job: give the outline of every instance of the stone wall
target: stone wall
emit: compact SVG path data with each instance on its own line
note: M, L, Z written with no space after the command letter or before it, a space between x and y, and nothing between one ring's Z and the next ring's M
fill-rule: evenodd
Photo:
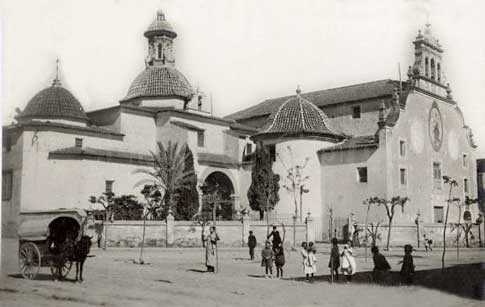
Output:
M168 246L185 247L202 247L201 233L202 229L200 225L190 221L174 221L168 220L168 224L164 221L147 221L145 229L145 246L154 247L164 247ZM217 221L217 232L220 238L219 246L226 247L236 247L247 246L247 238L251 229L257 239L258 245L264 244L266 237L266 223L262 221L250 221L246 219L243 221ZM143 232L143 221L113 221L115 222L106 224L107 230L107 247L137 247L141 244ZM281 236L285 233L285 246L291 246L293 242L293 227L295 230L295 235L297 246L307 239L307 228L311 233L314 229L313 220L307 225L303 222L297 222L294 227L291 225L285 225L285 232L279 223L277 226ZM308 241L314 240L314 235L309 234ZM208 226L206 226L204 231L208 231Z

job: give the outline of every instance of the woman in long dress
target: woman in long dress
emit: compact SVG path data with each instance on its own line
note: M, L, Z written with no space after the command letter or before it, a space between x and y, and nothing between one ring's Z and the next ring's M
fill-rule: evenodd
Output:
M355 274L356 270L356 263L355 259L353 255L353 251L349 244L345 244L344 247L342 254L341 252L342 260L341 271L346 277L347 278L347 282L350 282L353 274Z
M215 272L215 268L217 265L217 241L220 240L219 237L216 232L215 226L211 226L210 229L210 233L204 238L206 251L206 261L207 271L210 272Z

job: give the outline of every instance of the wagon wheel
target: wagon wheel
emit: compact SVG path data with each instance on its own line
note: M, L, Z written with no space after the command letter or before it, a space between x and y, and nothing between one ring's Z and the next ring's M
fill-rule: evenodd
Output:
M29 242L21 245L19 252L19 263L20 271L23 277L29 279L34 279L38 273L40 269L41 263L41 255L37 245L31 242Z
M61 273L62 278L66 278L68 275L72 267L72 261L68 260L67 260L65 261L64 261L62 266L60 267ZM51 273L54 277L58 276L57 271L58 273L58 268L55 264L55 262L53 262L50 267Z

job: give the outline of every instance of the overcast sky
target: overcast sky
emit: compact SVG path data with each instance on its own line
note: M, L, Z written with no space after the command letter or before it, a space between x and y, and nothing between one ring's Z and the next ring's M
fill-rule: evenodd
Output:
M250 106L269 98L293 94L298 83L304 92L389 78L398 79L398 62L401 66L403 79L413 60L413 41L419 28L423 28L428 18L445 51L442 67L467 121L474 131L476 142L479 146L477 157L485 158L485 39L483 32L485 25L485 1L478 0L444 1L365 1L280 1L206 0L184 1L86 0L82 1L48 0L27 1L21 0L2 0L2 121L10 124L16 107L23 109L30 98L43 88L50 86L55 75L55 58L60 57L62 83L80 100L87 111L116 105L125 95L131 82L143 70L147 46L143 33L155 17L157 10L163 9L168 20L179 35L175 42L177 67L191 83L213 97L214 114L223 116Z

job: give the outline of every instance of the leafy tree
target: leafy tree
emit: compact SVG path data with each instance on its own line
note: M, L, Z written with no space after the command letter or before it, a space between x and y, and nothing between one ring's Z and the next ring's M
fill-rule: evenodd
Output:
M105 224L108 220L113 221L114 193L110 192L106 193L107 192L103 193L98 197L94 196L90 196L89 201L94 204L96 203L101 204L104 210L103 209L102 231L104 231L104 239L103 250L106 250L107 240L107 228ZM98 247L99 245L99 240L101 240L101 236L98 239ZM101 235L100 231L99 235Z
M143 205L139 203L134 195L122 195L118 197L114 197L112 211L113 209L113 216L115 220L143 220Z
M273 161L267 150L260 144L258 144L255 154L255 162L252 169L252 182L247 194L251 210L259 211L261 221L264 217L264 213L274 209L279 200L279 183L280 177L272 171L272 167Z
M191 220L198 210L199 206L199 195L197 189L197 178L195 174L194 167L194 160L192 152L188 146L184 146L184 149L183 149L185 157L184 172L190 174L194 174L189 176L188 180L186 185L183 185L176 189L175 193L177 196L175 200L174 213L174 218L177 220Z
M161 207L155 211L155 218L159 217L163 219L176 205L181 205L176 201L182 193L190 190L194 181L195 172L187 165L189 156L185 148L180 148L178 143L172 143L170 140L165 147L162 142L158 142L158 153L151 152L155 163L153 169L149 169L143 168L135 170L135 173L140 173L148 175L152 179L145 179L137 183L137 185L146 184L152 185L157 190L161 192Z
M389 249L391 234L392 224L395 213L395 208L399 206L403 212L405 204L409 201L408 197L395 196L388 200L384 198L374 197L368 199L367 202L370 204L375 204L378 206L382 205L385 209L388 220L388 230L386 248L388 251Z

